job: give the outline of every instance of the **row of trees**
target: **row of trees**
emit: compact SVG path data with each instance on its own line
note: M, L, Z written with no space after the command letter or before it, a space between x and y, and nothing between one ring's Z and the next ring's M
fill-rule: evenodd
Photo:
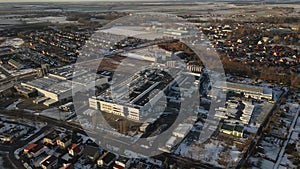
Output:
M223 57L222 62L226 73L228 73L236 75L249 77L255 79L260 79L276 83L281 83L287 85L289 85L294 88L298 88L300 84L300 79L299 75L295 72L288 71L283 67L275 66L259 65L257 64L253 66L244 63L233 61L231 61L227 58Z
M292 16L277 16L275 17L261 17L257 18L257 20L255 21L262 23L279 24L290 24L294 23L298 24L300 21L300 17Z

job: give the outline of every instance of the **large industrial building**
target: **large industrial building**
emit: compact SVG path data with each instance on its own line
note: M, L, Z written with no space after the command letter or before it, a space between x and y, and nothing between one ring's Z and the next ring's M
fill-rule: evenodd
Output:
M63 80L70 80L77 77L88 73L87 70L83 69L79 69L77 66L75 71L74 66L70 65L72 66L66 66L50 71L48 75L55 78Z
M131 51L132 52L122 54L122 56L124 56L130 58L141 60L144 60L153 62L157 62L158 60L162 60L166 61L166 59L171 57L173 53L160 48L156 45L155 46L151 46L146 48L138 49Z
M54 103L58 102L65 101L71 98L73 93L80 91L87 90L93 87L104 84L108 82L108 77L100 76L94 77L93 74L90 74L86 71L78 73L72 73L72 69L68 67L65 67L53 72L47 76L30 81L21 83L22 86L28 89L33 89L37 90L39 95L49 98L48 102Z
M126 80L126 84L122 84L119 86L115 87L113 91L109 90L97 97L93 97L89 99L90 107L101 111L125 117L131 120L137 121L141 121L149 112L152 108L159 100L163 96L165 91L172 85L173 78L170 74L162 70L153 69L151 70L146 70L142 72L136 74L134 80L127 82ZM114 98L111 96L114 95Z
M272 89L265 87L261 87L250 85L237 83L227 82L225 83L216 83L216 85L214 87L227 91L227 90L236 92L241 93L242 93L247 97L249 97L257 99L262 99L264 98L272 101L273 97Z

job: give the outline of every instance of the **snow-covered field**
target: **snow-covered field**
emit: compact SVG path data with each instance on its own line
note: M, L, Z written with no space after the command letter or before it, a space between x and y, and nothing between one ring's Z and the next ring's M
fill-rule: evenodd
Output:
M199 147L194 145L190 146L189 146L184 142L175 150L174 154L179 154L183 156L197 160L213 165L217 167L223 168L226 167L218 163L219 160L224 160L224 157L226 157L225 161L230 165L236 165L237 162L239 162L242 153L239 151L237 147L233 146L231 147L220 141L210 139L207 143L203 144L203 146Z

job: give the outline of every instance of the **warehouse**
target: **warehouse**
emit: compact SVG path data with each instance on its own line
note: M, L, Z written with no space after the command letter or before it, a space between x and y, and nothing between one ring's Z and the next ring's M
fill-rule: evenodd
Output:
M104 93L97 97L93 97L89 99L89 104L91 108L116 115L125 117L131 120L137 121L141 121L151 110L151 109L160 99L164 95L164 91L169 88L169 86L174 79L166 72L158 69L152 70L146 70L135 75L139 76L136 79L125 84L120 82L120 86L115 86L113 92L109 89ZM123 90L124 86L128 86L130 90ZM112 94L116 97L112 98ZM136 80L139 83L135 83Z
M265 99L272 100L273 98L272 89L270 89L265 87L261 87L250 85L237 83L227 82L225 83L216 83L214 87L221 89L222 89L225 91L229 90L232 91L239 93L242 93L246 96L244 97L249 97L249 96L255 99Z
M172 134L173 134L173 136L180 138L184 138L192 128L193 126L192 124L182 123L184 124L179 124L177 128L174 130Z
M85 73L87 74L81 74L81 76L77 76L71 80L64 80L61 78L59 78L51 76L46 76L41 78L26 82L22 82L21 85L26 88L30 89L34 89L38 91L38 94L46 97L50 99L49 103L46 104L49 105L55 104L55 102L60 102L69 100L72 96L73 94L78 92L79 91L85 91L99 85L99 86L108 82L108 78L103 76L99 76L95 77L91 74Z
M67 99L71 97L72 95L72 88L76 90L77 89L78 90L81 88L77 85L72 86L72 82L70 81L62 81L62 80L47 76L42 78L37 79L27 82L22 82L21 84L22 86L27 88L36 89L40 95L42 95L48 98L52 99L56 101L62 101Z
M133 49L130 53L126 53L122 54L122 56L135 59L148 61L153 62L158 62L156 61L161 60L165 61L172 56L172 52L167 51L163 49L162 49L156 45L155 46L151 46L146 48L134 50Z

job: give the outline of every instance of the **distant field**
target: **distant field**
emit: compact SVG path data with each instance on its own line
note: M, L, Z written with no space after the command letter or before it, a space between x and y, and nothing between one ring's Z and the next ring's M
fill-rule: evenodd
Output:
M130 12L138 12L153 11L157 12L182 13L218 13L224 10L232 9L232 10L241 8L246 9L251 9L255 10L260 11L260 7L266 9L277 6L284 7L291 7L295 8L295 12L300 12L300 7L299 2L295 1L284 1L280 2L276 1L268 1L264 3L260 1L224 1L220 2L216 1L202 1L191 1L187 2L181 1L148 2L138 1L120 2L116 3L115 1L105 2L73 2L39 3L41 2L13 3L1 4L0 9L0 14L9 14L10 12L17 13L21 13L25 11L37 12L41 12L49 10L53 11L62 9L66 11L87 12L102 12L107 11ZM5 1L0 1L0 3Z

